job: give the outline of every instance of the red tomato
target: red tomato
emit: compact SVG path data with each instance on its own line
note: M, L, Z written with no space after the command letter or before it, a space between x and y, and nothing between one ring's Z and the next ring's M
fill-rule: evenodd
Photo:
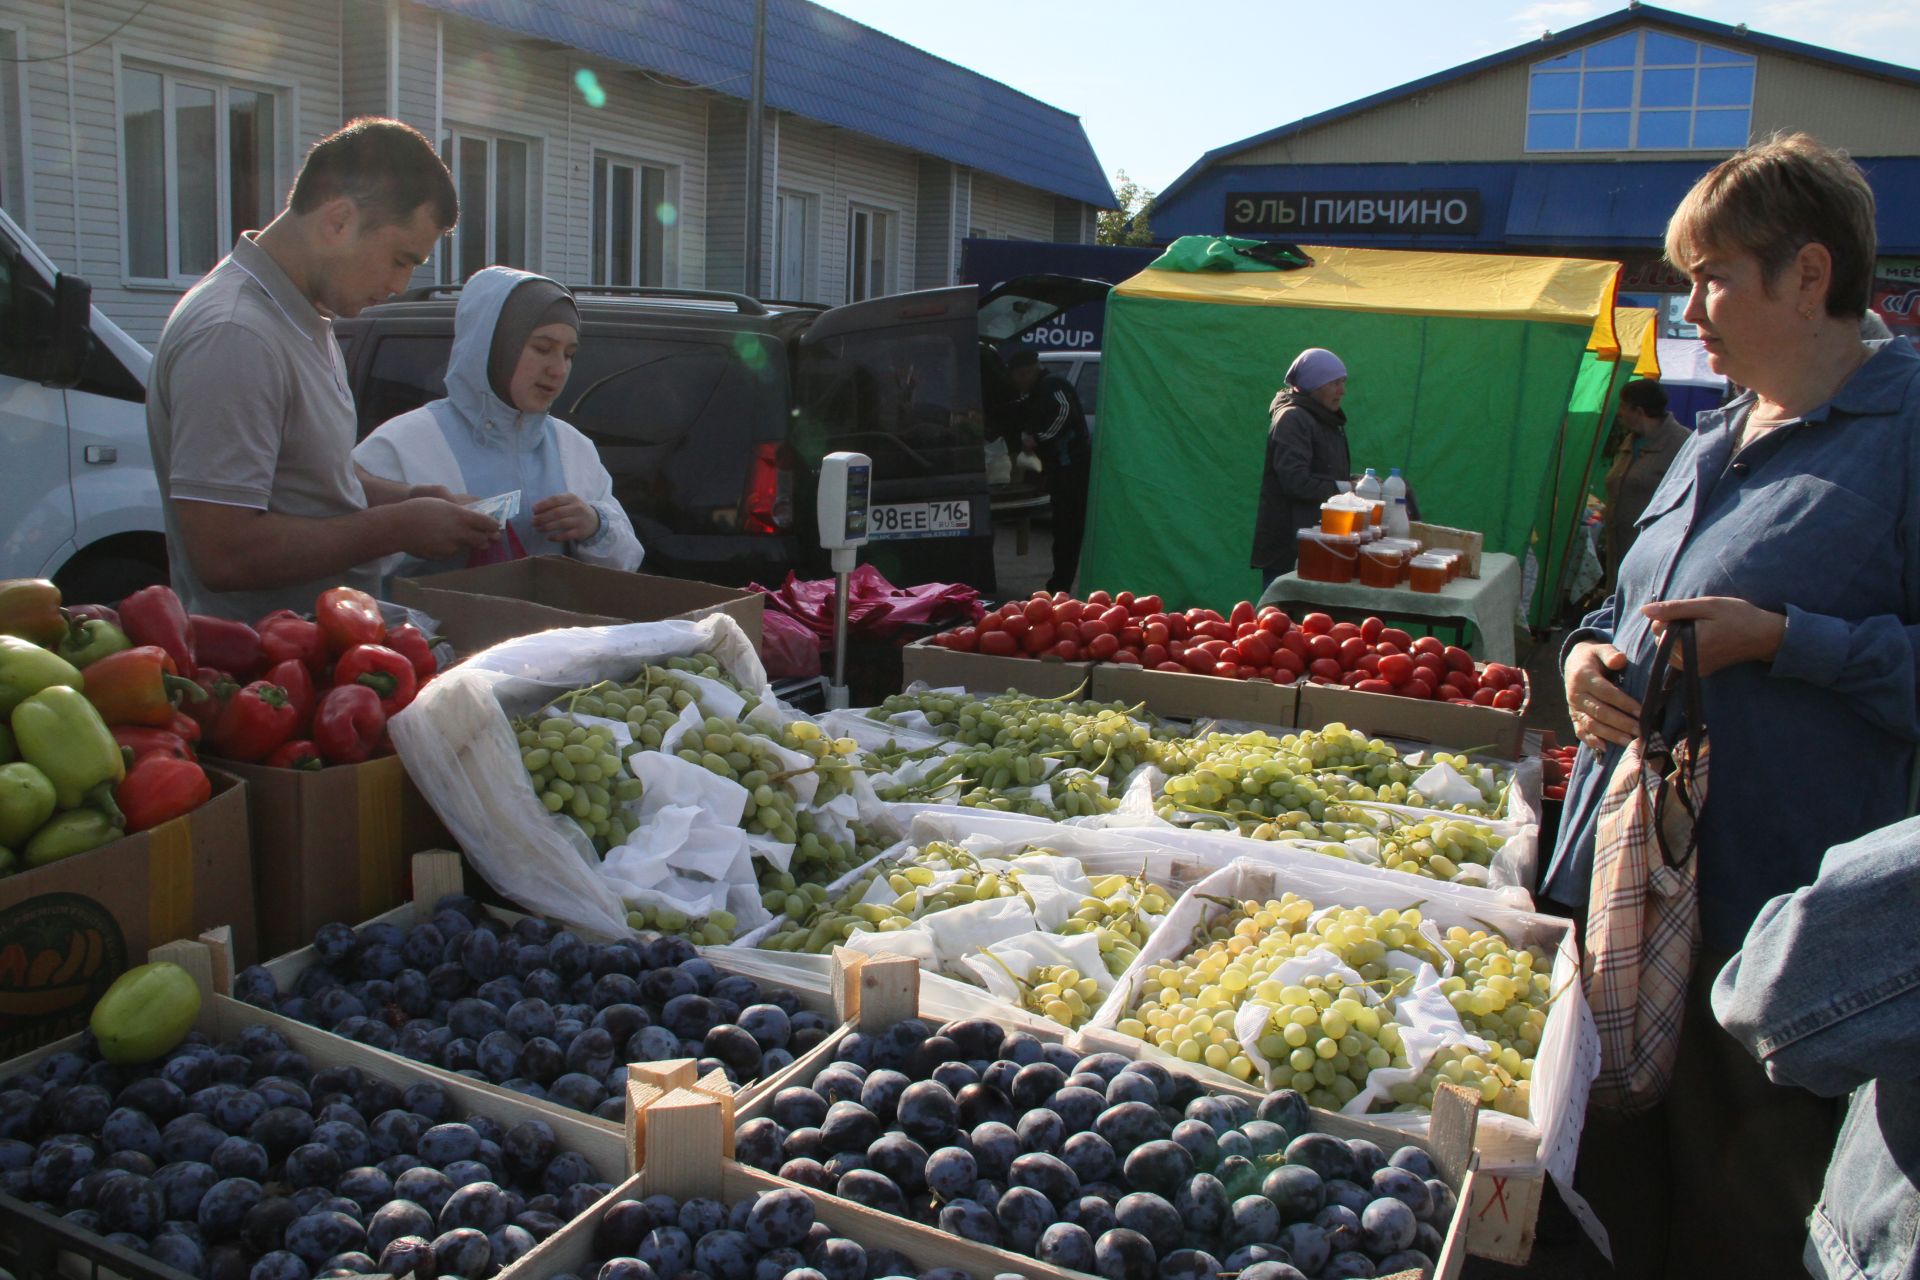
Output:
M1173 638L1184 639L1190 634L1190 627L1184 615L1178 614L1156 616L1164 616Z
M1336 640L1343 642L1348 639L1362 636L1361 628L1357 624L1342 621L1334 624L1328 633Z
M1397 687L1397 692L1402 696L1420 700L1431 700L1433 696L1432 686L1425 681L1417 678L1409 680L1404 684Z
M1079 645L1073 641L1060 641L1050 650L1050 656L1056 657L1064 661L1076 661L1079 656Z
M1264 615L1259 619L1257 624L1260 629L1277 637L1284 635L1292 629L1292 621L1286 614L1279 612Z
M1344 668L1351 670L1357 668L1363 657L1367 656L1367 641L1356 635L1341 640L1338 649L1338 657Z
M1141 628L1145 643L1151 645L1165 645L1171 637L1170 628L1162 621L1148 621Z
M1161 671L1179 673L1184 673L1188 671L1187 667L1180 663L1168 661L1159 665L1156 669Z
M1064 640L1071 641L1077 645L1083 643L1086 637L1078 623L1062 620L1057 626L1055 639L1057 643Z
M1270 677L1276 685L1291 685L1297 682L1299 673L1283 668L1275 667Z
M1477 688L1474 676L1468 673L1456 670L1450 672L1446 675L1444 683L1446 688L1454 690L1465 697L1471 697Z
M1523 703L1524 693L1522 689L1511 686L1497 693L1494 697L1492 705L1499 709L1519 711Z
M1443 655L1446 645L1436 637L1429 635L1416 638L1410 646L1412 652L1419 654L1431 653L1437 656Z
M1118 649L1108 660L1114 664L1119 665L1143 665L1142 654L1130 649Z
M1340 643L1328 634L1315 632L1308 641L1308 646L1311 656L1316 659L1337 659L1340 652Z
M1050 600L1057 606L1068 602L1072 600L1070 593L1063 591L1053 593Z
M1479 683L1480 687L1498 692L1506 688L1508 683L1507 669L1496 664L1491 664L1480 674Z
M1308 670L1312 676L1319 677L1330 680L1336 680L1344 673L1337 659L1330 658L1317 658L1309 665Z
M1029 654L1037 655L1051 649L1057 640L1057 630L1051 622L1043 622L1030 627L1021 640L1021 646Z
M979 633L974 627L960 627L946 634L947 647L964 652L976 651L978 647Z
M1275 646L1268 636L1257 629L1241 636L1234 645L1256 665L1265 666L1270 664Z
M1129 610L1119 605L1114 605L1101 612L1100 616L1103 623L1117 632L1121 628L1131 624L1131 614Z
M1252 623L1255 618L1255 611L1252 603L1244 599L1234 604L1226 620L1237 627L1245 623Z
M1164 607L1162 599L1157 593L1140 597L1130 605L1137 613L1151 614L1162 612Z
M1310 635L1327 634L1332 630L1333 620L1326 614L1317 612L1306 615L1300 622L1300 628Z
M1384 628L1384 624L1379 617L1368 617L1361 624L1361 636L1370 643L1377 643L1381 632Z
M1230 642L1235 636L1234 628L1224 621L1204 620L1194 627L1194 633L1210 639L1217 639Z
M1473 673L1475 666L1474 661L1470 653L1464 649L1457 646L1446 646L1443 655L1448 667L1454 672Z
M1112 596L1107 592L1103 590L1090 593L1086 602L1090 606L1106 607L1112 604Z
M1225 618L1218 611L1208 608L1194 608L1187 611L1189 618L1197 621L1226 622Z
M1304 673L1307 665L1301 655L1289 649L1282 649L1273 655L1273 665L1277 672L1285 673L1290 679Z
M1210 639L1189 647L1189 651L1198 651L1208 654L1216 661L1220 660L1220 655L1224 653L1228 646L1226 641L1215 639Z
M1143 665L1156 668L1170 661L1170 654L1167 646L1163 644L1147 644L1141 652L1140 659Z
M1357 669L1372 675L1378 672L1381 659L1379 655L1370 653L1360 658L1355 665Z
M1080 622L1086 612L1084 604L1069 598L1057 605L1055 611L1056 620L1063 622Z
M1187 651L1182 659L1189 671L1200 674L1212 674L1217 661L1203 649L1195 648Z
M1136 598L1133 592L1123 590L1113 597L1113 605L1130 608L1135 602Z
M1380 656L1377 668L1380 678L1396 686L1403 684L1410 679L1415 669L1413 660L1402 654Z
M1498 692L1492 688L1482 688L1473 693L1471 700L1474 704L1484 706L1492 706Z
M1023 611L1029 622L1035 624L1051 621L1055 618L1055 611L1052 602L1044 599L1036 599L1028 602Z
M1422 651L1413 659L1416 669L1431 673L1430 683L1436 686L1443 682L1447 669L1443 658L1429 651Z
M1364 673L1354 670L1349 670L1342 673L1337 682L1346 687L1353 688L1362 680L1366 678Z
M1230 644L1220 653L1220 660L1238 665L1247 663L1247 655L1235 644Z
M1103 631L1086 639L1086 651L1089 658L1102 661L1111 659L1121 648L1117 637Z
M1019 646L1014 636L1005 630L995 630L982 633L979 639L979 652L994 656L1013 656L1018 652Z
M1411 650L1412 640L1409 634L1403 630L1397 628L1383 627L1378 634L1376 642L1396 645L1403 651Z
M1281 649L1294 653L1304 661L1312 656L1310 645L1310 638L1303 630L1291 630L1281 637Z
M1372 678L1358 680L1352 687L1358 692L1369 693L1390 694L1394 692L1394 686L1382 679Z
M1030 630L1032 624L1023 612L1008 614L1003 620L1002 624L1005 632L1013 636L1018 637Z
M1130 625L1121 629L1118 634L1123 646L1130 647L1137 647L1144 643L1143 629Z
M1216 664L1211 674L1217 677L1232 679L1239 679L1241 668L1239 664L1233 662L1223 661Z
M1383 657L1391 655L1400 655L1406 653L1403 647L1384 641L1378 641L1373 646L1373 652Z
M1113 629L1110 628L1096 616L1087 616L1077 623L1083 641L1089 641L1096 636L1114 634Z
M1165 647L1170 659L1176 661L1183 661L1187 646L1182 640L1172 640Z

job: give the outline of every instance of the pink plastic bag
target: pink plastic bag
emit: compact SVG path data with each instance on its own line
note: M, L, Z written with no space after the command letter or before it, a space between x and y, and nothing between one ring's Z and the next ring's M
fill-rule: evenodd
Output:
M985 613L976 590L963 584L929 584L908 588L896 588L874 566L862 564L849 577L848 630L884 640L907 626L941 627L979 620ZM834 585L832 579L800 581L791 573L778 591L756 584L751 588L767 595L767 613L778 612L798 621L819 638L822 648L831 644Z
M761 655L769 679L778 680L816 677L822 674L821 646L813 631L794 618L776 609L768 608L764 613Z
M527 553L510 523L503 526L503 537L471 553L466 564L468 569L526 558Z

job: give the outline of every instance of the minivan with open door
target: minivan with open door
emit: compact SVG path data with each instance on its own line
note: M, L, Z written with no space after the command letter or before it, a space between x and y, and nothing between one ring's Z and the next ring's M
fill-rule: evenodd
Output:
M64 598L78 602L114 602L145 585L166 580L167 566L161 502L147 439L143 396L152 356L91 304L88 281L60 270L4 211L0 211L0 448L0 578L48 577L60 585Z

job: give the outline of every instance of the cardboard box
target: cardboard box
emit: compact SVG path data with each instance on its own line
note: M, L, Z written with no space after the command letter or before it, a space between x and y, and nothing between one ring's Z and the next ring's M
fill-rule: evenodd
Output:
M1091 663L994 656L946 649L928 638L901 649L903 688L917 680L935 688L960 687L976 693L994 694L1014 690L1045 698L1083 698L1090 679Z
M1512 711L1474 705L1412 699L1389 694L1361 693L1347 688L1309 684L1300 687L1296 728L1315 729L1337 722L1373 735L1404 739L1456 750L1474 749L1509 760L1519 760L1526 729L1525 714L1531 699L1530 681L1520 710Z
M643 573L624 572L556 556L542 556L422 578L395 580L392 600L439 620L442 633L463 656L519 636L557 628L696 618L718 611L732 615L758 651L762 638L763 597L756 593Z
M455 847L450 836L395 756L359 764L307 771L225 762L248 786L256 924L261 955L274 956L305 946L319 927L331 921L352 922L380 914L408 900L409 856L424 849Z
M1410 522L1409 536L1422 542L1429 551L1461 551L1466 557L1464 576L1478 579L1484 545L1483 533L1421 522Z
M0 1058L13 1056L84 1028L95 1001L121 972L143 962L151 947L196 936L219 925L231 925L235 954L249 964L256 954L246 786L234 775L209 768L214 796L193 813L90 851L0 879Z
M1119 701L1129 706L1144 704L1145 709L1160 717L1193 721L1222 720L1251 723L1283 730L1294 728L1299 694L1297 687L1260 680L1235 680L1205 675L1151 670L1132 665L1100 664L1093 670L1090 699L1097 702Z

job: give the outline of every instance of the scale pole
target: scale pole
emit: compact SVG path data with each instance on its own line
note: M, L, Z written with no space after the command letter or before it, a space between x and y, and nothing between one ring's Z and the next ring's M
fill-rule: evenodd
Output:
M830 710L846 709L849 705L849 694L845 681L846 651L848 636L849 569L835 568L833 680L827 692L827 703Z

